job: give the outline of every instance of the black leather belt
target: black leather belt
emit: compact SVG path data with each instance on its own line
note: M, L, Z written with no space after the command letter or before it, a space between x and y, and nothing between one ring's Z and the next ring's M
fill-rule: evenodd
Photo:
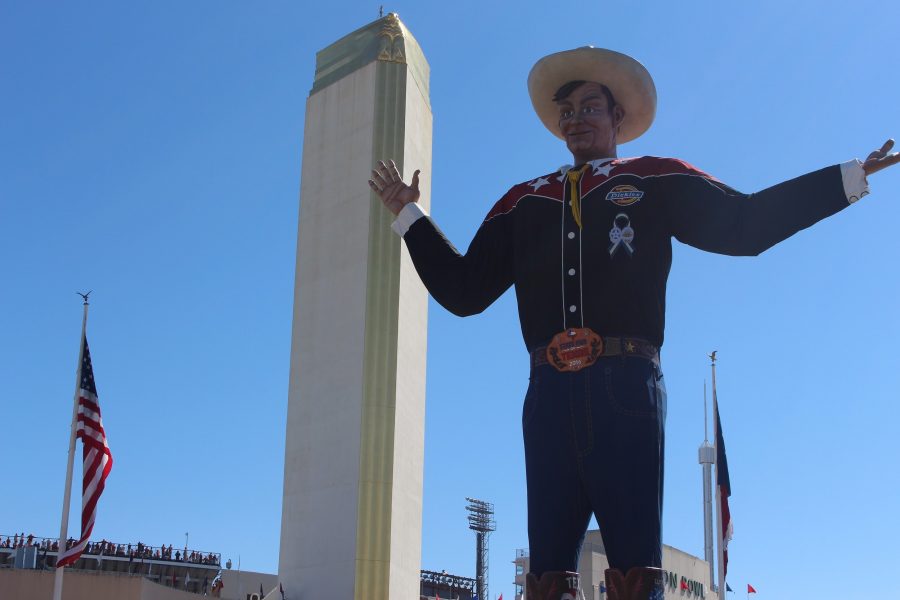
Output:
M625 337L600 336L603 342L602 351L598 357L631 356L645 358L659 365L659 351L658 347L645 340L639 338ZM530 353L531 368L551 364L547 357L547 346L542 346L535 349Z

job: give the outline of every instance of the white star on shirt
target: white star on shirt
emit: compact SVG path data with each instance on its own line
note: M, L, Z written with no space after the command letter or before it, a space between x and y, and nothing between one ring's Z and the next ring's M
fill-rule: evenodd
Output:
M608 176L613 168L613 164L612 166L613 159L598 159L600 160L590 161L590 163L593 168L592 174L595 176L600 175L604 176Z
M533 190L536 191L541 187L545 185L549 185L549 181L543 177L541 177L527 184L535 189Z

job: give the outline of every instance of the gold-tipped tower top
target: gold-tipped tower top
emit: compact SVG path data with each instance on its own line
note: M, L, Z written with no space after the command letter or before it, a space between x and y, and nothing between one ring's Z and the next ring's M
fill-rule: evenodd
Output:
M407 64L424 97L429 98L429 84L430 68L418 43L396 13L389 14L345 36L317 53L316 62L316 71L311 95L373 61L378 61Z

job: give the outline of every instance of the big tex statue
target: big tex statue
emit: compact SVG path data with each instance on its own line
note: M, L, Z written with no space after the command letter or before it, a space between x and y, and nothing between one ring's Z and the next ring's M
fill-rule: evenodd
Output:
M681 160L655 157L617 158L617 145L639 137L651 126L656 110L656 90L650 74L638 61L614 51L586 47L545 56L532 69L527 83L535 112L547 128L566 143L574 164L514 186L490 209L465 254L460 254L418 205L418 170L407 185L391 160L376 167L368 184L397 218L392 227L404 239L418 273L432 296L452 313L465 317L482 311L514 284L522 331L531 362L531 379L524 403L522 421L526 462L530 571L526 579L526 600L576 599L578 554L592 514L597 518L610 566L605 576L609 599L662 599L661 530L666 393L658 354L664 335L665 290L672 257L671 238L704 250L729 255L755 255L855 202L869 193L866 176L900 161L891 139L865 160L831 166L747 196Z

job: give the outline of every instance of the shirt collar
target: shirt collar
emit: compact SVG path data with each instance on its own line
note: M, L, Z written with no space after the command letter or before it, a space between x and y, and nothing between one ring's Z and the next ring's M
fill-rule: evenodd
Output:
M592 160L588 162L592 169L597 169L612 161L616 160L616 157L610 157L608 158L601 158ZM568 164L564 164L559 168L560 178L560 182L568 171L574 168L574 165Z

